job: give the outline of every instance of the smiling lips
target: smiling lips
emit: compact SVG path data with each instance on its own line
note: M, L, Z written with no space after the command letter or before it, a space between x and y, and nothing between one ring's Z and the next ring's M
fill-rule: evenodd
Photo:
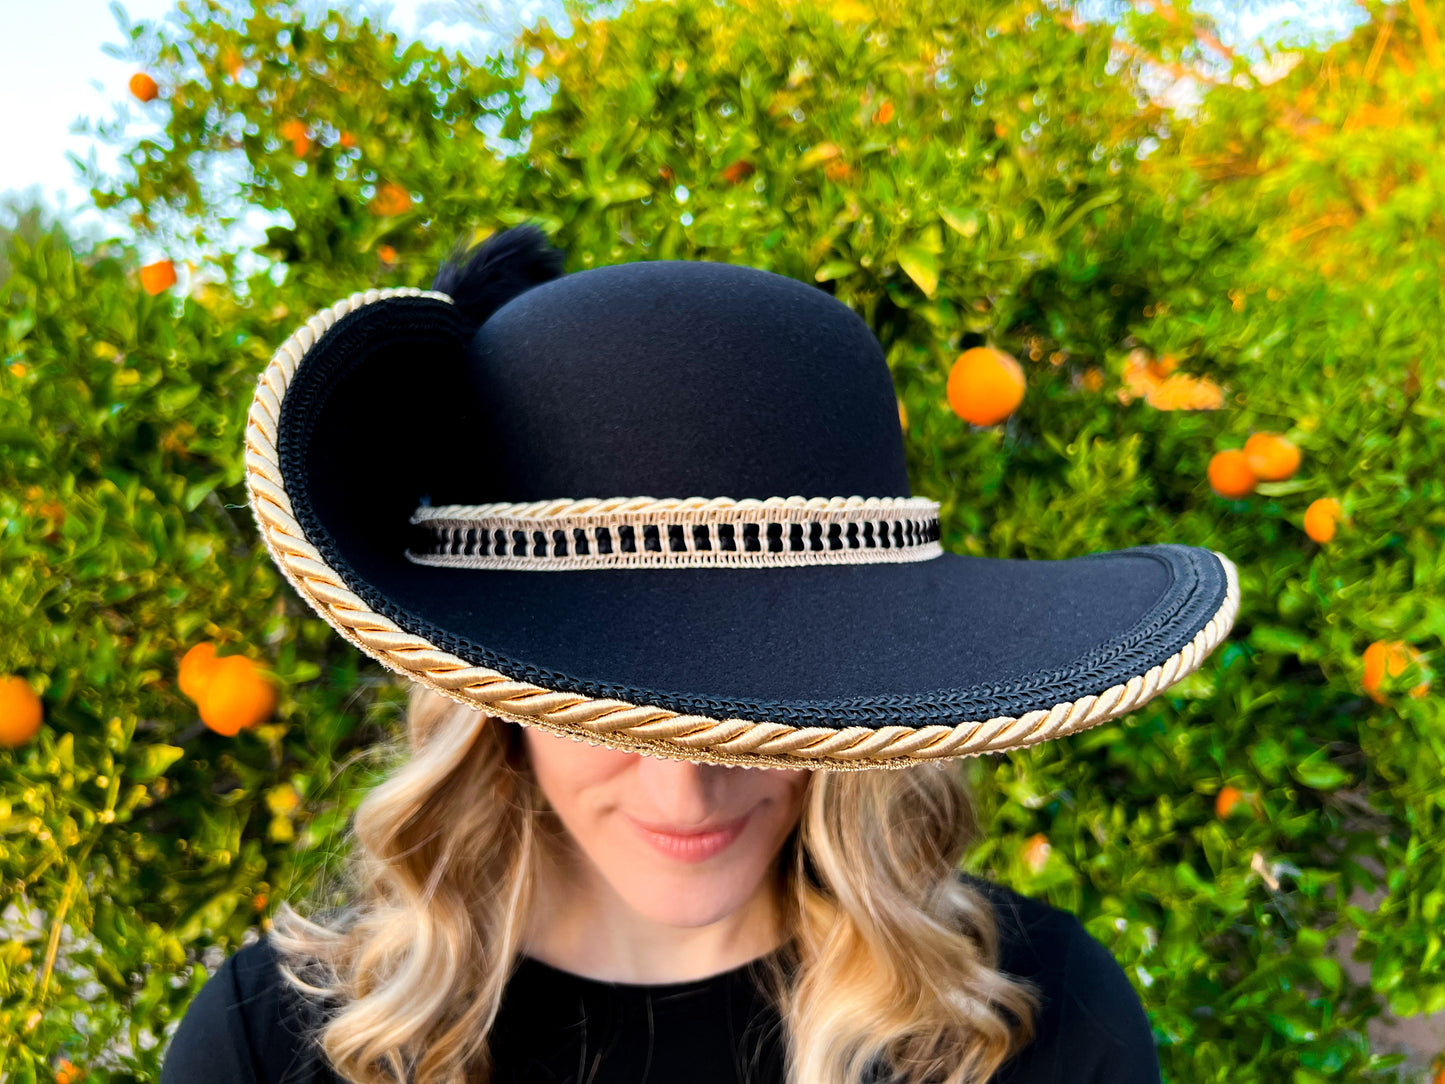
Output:
M644 825L629 816L629 820L644 840L666 857L683 862L701 862L722 852L740 836L747 824L751 813L737 820L700 831L681 832L661 826Z

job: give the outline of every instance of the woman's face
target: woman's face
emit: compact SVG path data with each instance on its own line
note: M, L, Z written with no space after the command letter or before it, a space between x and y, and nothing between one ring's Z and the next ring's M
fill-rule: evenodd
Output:
M810 771L735 768L659 758L605 748L524 726L526 748L540 788L582 854L620 898L639 914L661 924L685 927L707 926L732 914L755 896L765 876L772 874L781 847L801 815Z

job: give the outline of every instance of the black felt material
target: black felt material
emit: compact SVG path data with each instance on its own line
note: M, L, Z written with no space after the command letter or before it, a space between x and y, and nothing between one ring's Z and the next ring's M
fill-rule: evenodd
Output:
M507 986L492 1043L498 1084L783 1084L781 1020L761 994L748 965L698 981L663 984L615 984L586 979L525 957ZM999 924L1002 970L1035 983L1042 994L1035 1038L990 1078L989 1084L1159 1084L1161 1077L1155 1042L1144 1007L1117 960L1071 914L997 884L963 874L990 899ZM307 1033L320 1018L279 975L275 947L264 937L230 955L188 1008L164 1057L160 1084L341 1084Z
M407 520L417 505L590 497L909 496L891 378L876 341L857 314L818 289L766 271L705 262L659 261L604 267L544 282L504 304L474 335L447 303L425 298L389 298L346 316L307 354L283 399L278 446L286 491L305 534L357 594L396 623L469 661L543 687L704 715L821 726L951 723L1045 709L1125 682L1178 652L1217 612L1227 589L1222 564L1205 548L1162 543L1059 561L998 559L949 554L925 562L801 567L508 571L426 567L406 560L405 548L425 549L430 534Z
M646 261L597 268L547 282L510 301L482 325L469 345L463 397L477 404L479 450L465 478L466 500L433 494L437 504L644 495L658 497L907 496L909 489L893 384L879 345L864 321L839 301L813 286L759 269L701 261Z

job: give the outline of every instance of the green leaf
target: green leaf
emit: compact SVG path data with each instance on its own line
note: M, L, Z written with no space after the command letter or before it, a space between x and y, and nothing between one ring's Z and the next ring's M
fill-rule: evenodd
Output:
M1278 1013L1266 1013L1265 1018L1270 1027L1293 1043L1304 1043L1313 1038L1315 1034L1310 1025L1303 1021Z
M834 260L822 264L815 273L815 281L822 282L838 279L852 274L858 270L857 264L844 260Z
M23 447L40 447L40 443L35 432L29 429L10 426L0 426L0 446Z
M205 498L209 494L220 484L226 480L226 472L218 472L199 482L193 484L186 489L181 504L186 511L194 511Z
M1398 1017L1409 1017L1417 1015L1422 1012L1422 1000L1419 994L1415 989L1408 987L1399 987L1392 990L1387 999L1387 1004L1391 1013Z
M1327 791L1336 789L1348 782L1350 777L1346 771L1328 759L1326 750L1320 750L1301 761L1290 769L1292 774L1303 784L1316 790Z
M180 746L161 744L152 744L142 748L139 761L132 761L127 765L126 772L127 777L138 782L149 782L160 776L173 764L185 755L185 749Z
M946 207L939 207L939 214L948 226L964 237L970 239L977 235L980 227L980 217L977 212L970 210Z
M840 155L840 148L834 142L822 142L811 147L799 158L797 167L799 171L811 169Z
M316 662L309 661L298 661L294 666L291 671L283 675L277 675L288 684L298 684L313 680L321 675L321 668Z
M1425 987L1421 993L1421 1007L1423 1012L1431 1014L1439 1012L1445 1008L1445 983L1438 983L1433 985Z
M55 747L57 758L67 771L73 771L75 767L74 742L74 734L67 731L57 740Z
M1318 489L1320 484L1315 480L1303 478L1296 478L1277 482L1259 482L1256 487L1256 492L1265 496L1285 496Z
M27 307L16 312L8 318L8 336L13 342L18 342L26 336L34 327L36 320L36 313L34 307Z
M165 387L156 393L155 400L157 411L162 417L170 417L178 414L196 400L203 388L199 383Z
M1281 743L1273 738L1265 737L1250 746L1248 754L1251 761L1264 777L1273 781L1278 779L1280 771L1286 760L1286 752Z
M919 287L928 298L932 299L935 295L938 283L939 273L937 255L920 245L905 245L898 248L896 256L899 265Z
M1193 672L1170 687L1168 695L1183 699L1201 699L1206 700L1214 696L1216 689L1215 681L1211 674L1201 669Z
M598 189L595 194L600 206L605 207L615 204L641 199L650 195L653 190L651 186L639 180L621 182Z
M206 929L217 930L235 910L239 903L239 893L228 889L216 894L197 907L179 923L175 936L182 943L193 941Z
M1317 957L1309 960L1308 964L1311 970L1327 990L1336 991L1340 988L1343 980L1343 972L1339 963L1328 957Z
M1252 631L1248 639L1250 644L1264 651L1279 654L1296 654L1312 643L1312 638L1294 629L1272 626L1259 626Z
M1074 227L1084 216L1095 210L1116 202L1123 194L1121 190L1116 189L1101 194L1091 199L1086 201L1077 208L1054 229L1054 237L1061 237Z

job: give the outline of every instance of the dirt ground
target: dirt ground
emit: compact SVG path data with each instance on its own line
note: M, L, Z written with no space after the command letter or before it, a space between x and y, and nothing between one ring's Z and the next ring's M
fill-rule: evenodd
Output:
M1372 1051L1377 1054L1403 1053L1407 1060L1398 1067L1401 1081L1411 1084L1433 1084L1429 1069L1434 1058L1445 1051L1445 1011L1408 1018L1399 1018L1384 1014L1369 1022L1368 1035ZM1329 944L1329 950L1353 981L1363 984L1369 983L1370 962L1351 959L1357 939L1352 930ZM1369 894L1357 885L1348 903L1368 912L1374 912L1387 892L1382 886Z

